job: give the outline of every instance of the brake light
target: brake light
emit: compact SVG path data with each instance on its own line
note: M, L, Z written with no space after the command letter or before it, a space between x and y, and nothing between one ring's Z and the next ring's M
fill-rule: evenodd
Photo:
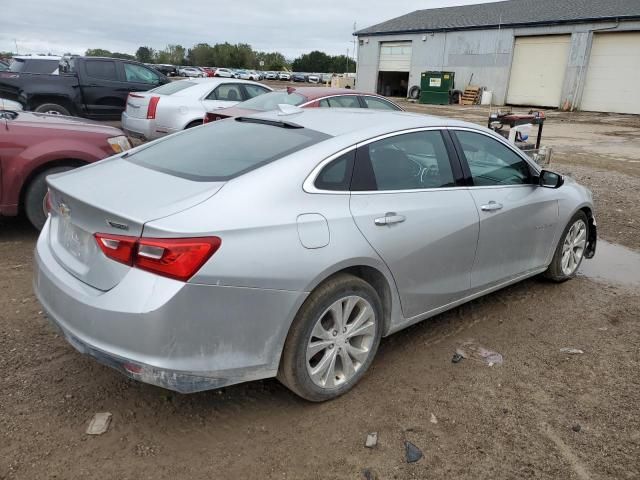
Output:
M203 118L203 123L208 123L226 118L228 118L227 116L214 113L210 112L208 112L207 114L206 112L204 119Z
M154 97L151 97L148 105L147 114L147 119L155 119L156 115L157 107L157 105L160 99L160 97L156 96L152 96Z
M186 281L194 275L202 266L221 246L221 239L217 237L171 238L141 238L126 236L96 233L95 238L100 248L106 256L116 261L174 279Z

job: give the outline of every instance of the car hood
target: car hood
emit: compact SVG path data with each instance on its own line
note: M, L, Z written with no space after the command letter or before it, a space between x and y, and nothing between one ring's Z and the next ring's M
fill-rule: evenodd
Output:
M102 133L108 136L112 136L125 135L120 129L97 122L77 117L58 115L54 115L31 112L20 112L18 116L14 121L23 124L46 128L68 130L72 130L77 132Z

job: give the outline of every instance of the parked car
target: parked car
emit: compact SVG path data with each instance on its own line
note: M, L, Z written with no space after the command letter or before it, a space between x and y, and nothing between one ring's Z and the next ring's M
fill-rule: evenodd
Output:
M270 71L271 72L267 72L265 76L265 79L270 80L277 80L278 78L278 74L279 73Z
M321 75L321 79L322 83L330 83L332 79L333 75L333 74L328 73L324 73Z
M293 73L292 77L291 75L291 80L294 82L306 82L307 79L305 74L303 73Z
M127 107L121 118L122 128L131 136L150 140L202 124L206 112L231 106L243 101L271 91L270 87L254 82L222 78L205 78L203 79L190 79L170 83L144 93L131 93L127 102Z
M0 129L0 216L14 216L23 212L32 224L39 229L44 225L47 215L43 207L47 189L45 179L48 175L62 172L126 151L130 148L129 141L121 130L105 125L74 117L67 117L9 110L6 105L2 111L2 101L0 101L0 119L3 125Z
M315 84L320 83L321 78L320 75L316 74L309 74L307 77L307 82Z
M19 103L14 101L2 98L0 98L0 113L8 111L18 112L23 110L22 104Z
M129 92L144 91L169 82L168 78L160 73L137 62L112 58L88 57L71 57L60 60L59 75L49 75L14 72L0 72L0 97L19 101L26 109L42 113L65 115L74 115L97 119L119 119Z
M48 178L50 216L38 240L35 253L35 292L48 317L75 348L139 381L182 392L192 392L275 376L295 393L311 401L324 401L345 393L361 379L373 361L381 337L540 272L556 282L572 279L583 260L595 254L596 230L591 192L567 177L540 168L507 140L476 124L408 113L330 109L307 110L292 108L241 119L224 121L180 133L95 165Z
M278 75L278 80L283 80L287 81L291 80L291 74L287 72L279 72Z
M197 78L201 78L206 76L204 72L194 67L181 67L178 72L180 76L184 77Z
M230 69L226 68L217 68L215 72L215 77L233 78L234 76L233 72Z
M214 77L215 75L215 69L210 67L200 67L200 68L206 75L206 77Z
M59 63L62 57L58 56L14 56L11 60L8 71L22 73L45 74L58 74Z
M5 71L9 70L9 64L1 60L0 61L0 71Z
M146 66L154 69L162 74L166 76L175 76L179 73L177 73L177 69L175 66L167 64L153 64L145 63Z
M208 111L204 119L205 123L226 118L244 116L266 111L277 109L280 104L294 105L303 108L329 107L338 108L367 108L372 109L402 111L401 107L382 96L354 91L349 89L335 89L320 87L290 87L285 90L275 91L240 103L233 107L220 110Z

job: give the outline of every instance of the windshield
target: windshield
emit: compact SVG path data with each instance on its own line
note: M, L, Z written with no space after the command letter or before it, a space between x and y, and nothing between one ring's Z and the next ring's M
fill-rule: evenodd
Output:
M307 98L297 93L288 93L285 91L277 91L275 92L270 92L263 95L260 95L237 105L238 108L260 111L267 111L276 109L279 104L285 104L297 106L307 101Z
M185 80L180 81L172 82L163 85L154 89L149 91L156 94L165 95L171 95L192 86L197 85L196 83Z
M9 71L14 72L52 74L57 70L59 62L58 58L50 59L23 59L13 58L9 67Z
M160 141L127 156L126 159L136 164L161 172L196 181L225 181L240 175L328 138L329 136L320 132L303 128L286 128L263 123L241 122L234 119L230 119L187 130L182 133Z

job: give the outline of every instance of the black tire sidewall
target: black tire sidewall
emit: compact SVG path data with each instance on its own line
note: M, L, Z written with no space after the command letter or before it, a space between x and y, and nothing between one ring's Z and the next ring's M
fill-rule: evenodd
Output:
M295 385L287 385L302 397L312 401L323 401L335 398L347 392L357 384L367 371L375 356L380 342L383 326L383 316L382 305L378 295L371 285L356 277L350 275L346 275L340 278L328 289L318 288L316 298L309 298L313 303L309 309L303 307L294 321L296 323L294 335L290 339L293 343L286 346L292 349L289 359L292 363L290 367L291 380L295 381ZM311 379L308 373L306 363L306 350L311 333L318 319L335 301L350 295L360 296L368 301L374 310L376 317L376 329L370 355L353 378L348 382L334 389L324 389L316 385Z
M74 168L70 166L60 166L48 169L40 173L33 178L27 187L24 198L24 211L26 216L32 225L38 230L42 229L48 217L43 210L43 202L47 191L46 176L70 170Z
M566 237L568 234L571 227L579 220L581 220L585 223L587 231L586 230L587 240L589 237L589 224L587 216L583 211L577 211L571 218L567 224L559 240L554 256L547 272L545 272L547 277L558 282L564 281L574 277L577 273L584 259L584 252L576 268L571 275L566 275L562 270L562 250Z
M51 111L57 111L61 115L66 116L70 116L71 112L65 107L61 105L53 103L45 103L37 106L34 110L35 112L40 113L45 113Z

